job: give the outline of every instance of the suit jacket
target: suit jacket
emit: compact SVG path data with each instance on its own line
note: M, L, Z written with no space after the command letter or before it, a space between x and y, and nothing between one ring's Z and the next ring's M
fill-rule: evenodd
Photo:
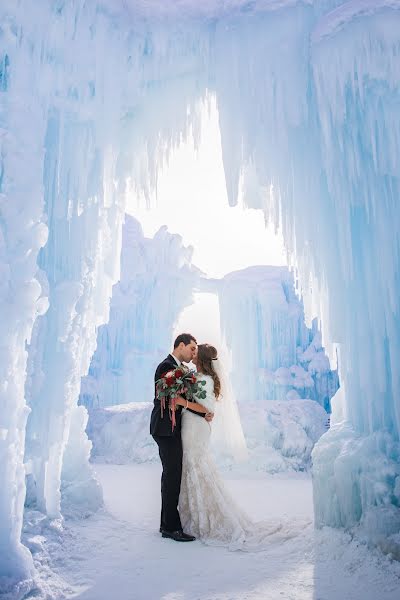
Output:
M178 406L175 414L176 420L176 425L173 432L168 407L163 412L163 416L161 416L161 404L159 399L157 399L155 390L154 405L151 416L150 425L150 431L151 435L164 436L170 436L181 435L181 429L182 407ZM178 365L172 356L168 355L158 366L155 372L154 380L155 382L168 372L168 371L176 369ZM194 411L189 411L203 418L206 413L198 413Z

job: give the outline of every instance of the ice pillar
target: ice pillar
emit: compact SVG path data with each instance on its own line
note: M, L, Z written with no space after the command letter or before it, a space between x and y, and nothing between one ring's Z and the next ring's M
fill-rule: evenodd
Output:
M399 37L400 15L398 3L331 2L313 6L299 3L255 18L231 19L218 26L216 36L216 81L225 166L232 203L236 202L238 176L243 165L252 164L264 191L264 208L267 218L281 226L290 257L296 265L308 317L320 316L324 343L333 359L339 351L341 410L334 411L343 420L321 439L314 451L316 523L349 527L361 522L373 536L399 530L399 370L397 366L400 358L399 303L399 112L398 88L400 68Z
M11 2L3 2L0 8L1 43L0 50L0 312L0 510L0 589L22 595L29 590L33 569L31 555L20 543L25 493L25 471L23 462L25 439L25 428L29 410L26 405L24 392L27 358L26 344L30 341L35 318L46 310L47 302L37 278L37 258L40 248L46 243L47 229L44 219L43 186L43 140L45 124L43 111L32 96L32 90L35 86L35 66L39 58L39 48L27 53L27 40L20 36L20 20L24 18L19 6L11 7ZM36 124L35 131L29 126L32 119Z

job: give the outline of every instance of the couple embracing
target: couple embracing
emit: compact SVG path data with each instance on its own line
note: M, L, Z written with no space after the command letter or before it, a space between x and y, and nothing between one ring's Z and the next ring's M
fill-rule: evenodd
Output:
M253 523L235 502L219 474L210 451L210 438L213 418L219 404L225 402L222 372L216 348L208 344L198 344L191 334L181 334L176 338L173 351L160 364L155 371L155 383L167 373L192 361L196 367L196 380L203 390L202 394L190 401L182 395L174 399L174 427L171 426L171 411L163 409L162 402L155 394L154 405L151 417L150 432L157 444L162 465L161 492L162 501L160 531L163 537L182 542L194 541L196 537L209 544L226 546L231 549L252 550L262 549L267 538L282 528L278 523Z

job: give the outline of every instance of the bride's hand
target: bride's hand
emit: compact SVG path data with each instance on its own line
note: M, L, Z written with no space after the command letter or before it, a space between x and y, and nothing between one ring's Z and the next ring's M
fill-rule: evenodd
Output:
M183 397L179 396L178 395L175 399L175 402L177 405L184 406L186 405L186 401Z

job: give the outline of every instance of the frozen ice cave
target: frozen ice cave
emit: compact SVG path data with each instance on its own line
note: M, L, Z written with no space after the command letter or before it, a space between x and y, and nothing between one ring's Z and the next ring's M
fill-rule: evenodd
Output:
M101 494L88 465L90 447L85 432L86 408L78 405L81 377L87 375L99 328L109 320L112 287L119 280L122 227L128 197L148 194L156 182L157 170L175 144L191 130L196 137L201 103L213 94L218 105L225 174L230 204L237 203L239 183L251 172L261 193L244 197L248 205L264 210L266 220L281 228L309 324L316 317L333 368L338 360L341 388L333 399L333 425L313 451L315 511L317 526L360 527L373 542L400 532L400 476L399 451L400 409L400 255L400 0L206 0L200 3L194 0L40 0L2 0L0 7L0 578L0 587L20 597L33 585L34 571L31 555L20 541L25 504L58 521L84 496L88 501L80 508L84 514L101 505Z

